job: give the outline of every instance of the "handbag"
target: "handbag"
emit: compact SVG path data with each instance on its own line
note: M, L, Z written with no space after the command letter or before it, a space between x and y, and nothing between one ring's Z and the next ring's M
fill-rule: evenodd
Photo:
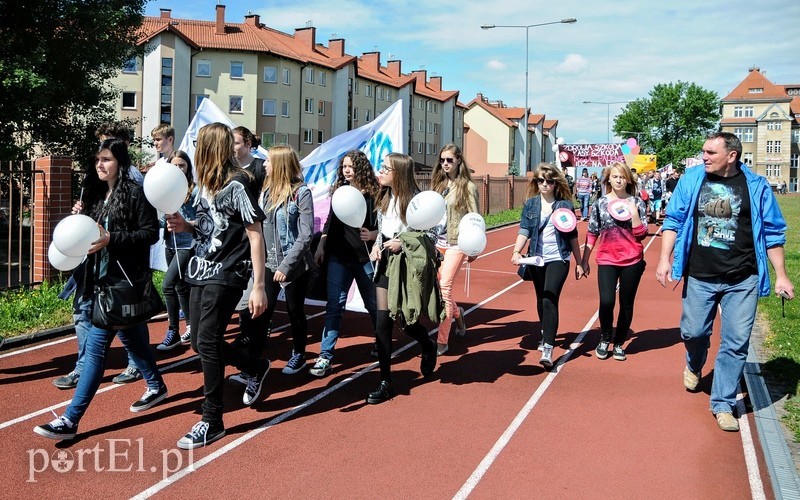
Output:
M95 285L95 294L92 312L92 325L107 330L120 330L148 320L158 313L164 310L164 304L152 280L152 275L148 271L143 278L130 280L125 279L112 283L105 282Z

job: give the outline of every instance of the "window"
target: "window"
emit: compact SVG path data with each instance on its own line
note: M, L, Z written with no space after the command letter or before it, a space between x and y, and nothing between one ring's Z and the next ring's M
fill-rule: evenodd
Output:
M287 101L282 101L281 104L281 116L284 117L289 117L289 102Z
M365 87L365 96L367 97L371 97L372 95L372 87L370 84L366 84Z
M455 137L457 138L461 138L461 133L462 135L461 129L458 127L456 127L455 130Z
M173 60L172 58L162 58L161 63L161 109L160 120L164 123L171 123L172 99Z
M800 143L800 129L793 129L791 133L792 133L792 143L796 144Z
M243 113L243 96L233 96L233 95L229 97L229 113Z
M196 95L195 98L195 111L199 108L203 100L209 98L209 96L207 95Z
M780 153L782 152L782 148L781 141L775 141L775 153Z
M136 92L122 92L122 109L136 109Z
M280 144L288 145L289 141L289 138L287 133L283 133L282 135L281 133L282 141L281 140Z
M365 112L365 122L370 122L372 118L372 110L367 109Z
M438 113L438 102L434 102L433 105L433 111L434 113Z
M275 133L262 133L261 136L261 141L262 145L264 148L268 148L274 145L275 145Z
M313 68L305 68L305 82L308 83L314 83L314 72Z
M439 130L438 125L437 123L433 123L433 133L434 135L438 134Z
M418 120L418 130L419 132L423 132L424 131L423 124L422 120Z
M326 87L326 72L324 71L319 71L319 85L324 87L325 85Z
M433 102L429 100L428 100L426 104L426 111L428 112L432 112L433 110Z
M230 78L235 79L244 79L244 66L243 62L237 61L232 61L230 64Z
M424 109L424 106L423 101L420 97L418 100L418 109Z
M305 98L304 101L304 111L307 113L314 113L314 99L312 98Z
M781 177L781 165L779 164L767 164L765 173L767 177Z
M288 68L284 68L283 71L283 79L282 81L284 85L290 85L291 83L291 70Z
M322 144L324 141L324 131L322 130L318 130L317 135L317 142L318 144Z
M379 100L383 100L383 90L385 90L381 87L376 87L376 98Z
M277 68L273 66L265 66L263 73L263 81L266 83L277 83Z
M790 168L795 169L799 167L800 167L800 155L796 154L792 154L790 157Z
M427 122L426 125L426 133L430 134L431 133L433 132L433 125L431 122Z
M359 117L359 111L357 107L354 107L353 110L353 115L352 113L354 123L358 122L359 120L358 115Z
M386 92L386 101L391 101L392 99L392 94L391 89L387 89Z
M206 60L200 59L197 61L196 74L197 77L211 77L211 60Z
M325 101L321 100L319 100L317 106L317 111L319 115L325 115Z
M739 138L741 142L753 142L754 132L753 128L749 127L742 128L734 128L734 135Z
M359 83L357 80L353 82L353 93L357 95L358 93L359 95Z
M767 123L767 130L782 130L782 123L780 122L776 122L772 121Z
M418 142L417 145L417 152L418 154L422 154L423 152L423 146L421 142Z
M122 72L125 73L136 73L137 71L137 62L135 57L132 57L124 62L123 65Z
M766 153L781 153L782 148L781 145L781 141L774 141L768 140L766 146Z
M763 93L763 88L749 88L749 93L752 94L759 94Z
M753 106L745 106L744 109L744 117L753 117L754 115L754 110Z
M751 152L744 152L742 162L749 166L752 166L753 160L753 153Z
M311 129L305 129L304 132L304 143L306 144L310 144L312 143L313 135L313 130Z
M262 115L267 116L276 116L277 101L273 99L264 99L262 105Z
M432 154L432 144L430 143L426 143L426 154L428 155Z

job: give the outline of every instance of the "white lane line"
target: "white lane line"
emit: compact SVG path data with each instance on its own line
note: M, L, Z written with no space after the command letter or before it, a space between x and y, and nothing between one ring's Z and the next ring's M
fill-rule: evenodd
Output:
M751 489L752 500L765 500L766 496L760 474L760 470L758 463L756 450L743 401L743 394L739 393L737 397L737 412L740 416L738 419L745 461L748 474L748 479Z
M0 359L1 359L21 354L37 350L54 345L62 343L75 339L75 334L71 334L66 337L34 346L10 352L4 354L0 354Z
M5 422L0 423L0 430L50 412L59 408L68 406L72 400L70 399L63 402L30 413ZM199 355L196 354L185 359L174 362L159 368L162 374L180 366L199 359ZM97 390L96 394L104 393L123 386L122 384L113 384ZM274 332L279 331L289 326L287 323L272 330ZM307 318L313 318L326 314L322 311Z
M592 317L570 346L570 348L558 361L547 376L527 402L522 408L490 450L453 498L459 500L466 499L478 484L488 470L539 401L560 371L563 364L567 362L576 349L581 343L586 334L594 324L598 317L598 311Z
M378 366L377 361L373 363L355 373L297 406L278 415L257 428L250 431L200 460L163 479L149 488L132 497L134 499L143 499L148 498L193 472L219 458L262 433L338 390L372 370ZM468 314L486 304L524 282L519 280L470 308L464 314ZM393 352L392 357L397 356L417 343L412 342ZM429 331L428 335L438 332L438 328Z

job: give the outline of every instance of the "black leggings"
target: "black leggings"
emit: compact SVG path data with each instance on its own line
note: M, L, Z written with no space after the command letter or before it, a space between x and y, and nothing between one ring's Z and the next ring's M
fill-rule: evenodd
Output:
M536 301L537 311L543 333L543 339L546 344L554 345L559 322L559 313L558 306L560 294L569 272L570 262L560 260L547 263L543 266L530 266L533 278L533 283L536 294Z
M388 277L384 274L380 274L376 284L377 307L376 324L375 332L381 380L391 381L392 331L394 323L390 316L388 308ZM402 330L419 343L423 352L435 352L436 346L429 336L427 330L418 320L416 323L408 325Z
M613 337L613 344L618 345L624 343L627 338L628 330L632 322L634 302L642 274L646 266L646 261L642 260L634 264L626 266L598 265L598 286L600 299L599 314L601 329L601 339L608 342L612 342L613 314L615 306L617 281L619 283L619 300L620 304L615 335Z

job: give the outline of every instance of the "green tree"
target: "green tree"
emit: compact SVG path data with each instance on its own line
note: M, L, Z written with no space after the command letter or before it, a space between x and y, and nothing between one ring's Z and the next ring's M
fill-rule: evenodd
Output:
M38 0L24 1L0 0L0 85L0 159L14 159L24 156L32 157L32 146L36 145L44 153L70 155L80 159L97 147L93 134L96 124L114 117L114 103L118 91L108 84L126 61L137 53L136 39L147 0Z
M626 138L638 136L642 153L657 154L659 168L671 163L677 168L681 168L681 161L700 152L706 134L716 129L720 116L720 101L716 92L706 90L694 83L678 81L677 83L658 84L649 92L649 96L632 101L614 121L613 131L617 136Z

